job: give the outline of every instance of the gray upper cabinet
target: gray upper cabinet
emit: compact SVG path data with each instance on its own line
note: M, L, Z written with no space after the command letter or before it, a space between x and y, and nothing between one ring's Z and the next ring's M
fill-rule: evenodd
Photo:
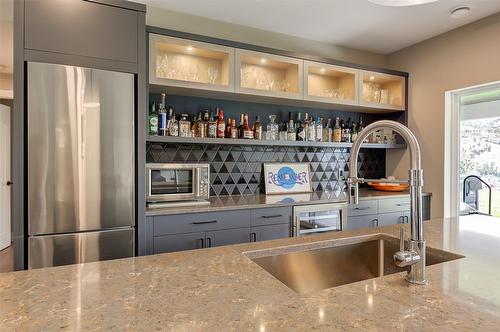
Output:
M25 45L27 49L72 55L82 56L134 63L138 62L138 12L133 10L125 9L89 1L75 0L47 0L43 1L25 1Z

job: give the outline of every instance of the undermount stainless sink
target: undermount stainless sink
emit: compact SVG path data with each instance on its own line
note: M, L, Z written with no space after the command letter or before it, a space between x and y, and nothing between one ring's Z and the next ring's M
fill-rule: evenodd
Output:
M298 293L306 293L400 272L407 270L394 265L393 256L399 249L399 239L383 234L374 235L333 240L250 252L244 254L253 261L287 286ZM426 265L432 265L465 257L453 253L428 247L426 253Z

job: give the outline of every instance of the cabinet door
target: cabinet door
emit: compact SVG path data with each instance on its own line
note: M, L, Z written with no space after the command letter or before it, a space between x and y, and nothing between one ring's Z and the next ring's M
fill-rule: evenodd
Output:
M303 99L303 60L299 59L252 51L236 49L236 68L235 72L236 84L236 92L248 94L297 99Z
M205 237L206 247L214 247L233 244L250 242L250 227L246 227L244 228L230 229L215 231L207 232Z
M44 51L122 61L133 63L137 63L138 21L138 13L135 11L89 1L71 0L53 0L51 1L25 1L25 45L28 49Z
M378 215L379 225L380 226L384 226L405 223L408 218L404 217L410 213L405 211L404 211L402 212L397 212L381 214Z
M378 215L364 215L366 216L362 216L352 217L348 216L347 221L345 225L345 230L355 230L359 229L364 228L378 227L379 225Z
M160 35L154 34L149 34L149 75L150 83L154 84L217 91L234 91L234 48Z
M205 232L198 232L196 233L176 234L172 235L160 236L153 238L153 250L155 254L169 252L188 250L195 249L203 248L205 241Z
M291 233L290 227L290 223L285 224L280 224L260 226L252 227L251 230L251 241L253 242L269 240L277 239L286 238L290 237Z

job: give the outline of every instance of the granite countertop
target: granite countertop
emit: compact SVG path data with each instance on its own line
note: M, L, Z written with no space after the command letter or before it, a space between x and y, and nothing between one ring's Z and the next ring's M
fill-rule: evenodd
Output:
M313 247L322 241L323 246L334 239L380 233L398 236L399 225L345 232L334 232L302 237L100 262L0 274L0 330L140 330L213 331L231 330L242 331L376 330L421 331L498 331L500 324L500 222L493 217L473 217L455 219L438 219L425 222L425 237L429 246L461 254L467 257L427 267L428 286L410 285L403 280L404 272L301 295L288 288L261 268L246 256L244 252L270 248L279 252L279 247L301 244Z
M146 216L177 214L199 212L211 212L225 210L245 209L254 208L305 205L309 204L336 203L347 202L347 197L345 191L340 194L334 192L321 191L311 193L287 195L267 195L263 194L251 195L210 197L210 205L192 207L194 206L163 208L146 208ZM378 191L371 189L359 189L359 200L392 198L409 196L409 191L397 192L390 192ZM424 193L424 195L432 195L429 193Z

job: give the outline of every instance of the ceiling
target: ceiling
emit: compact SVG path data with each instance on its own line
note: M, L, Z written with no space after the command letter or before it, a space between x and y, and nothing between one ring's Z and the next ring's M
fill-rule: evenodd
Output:
M290 35L336 45L354 48L384 54L388 54L500 11L500 0L440 0L436 2L417 6L403 7L385 7L373 4L366 0L134 0L151 6L251 27ZM460 19L452 19L449 14L453 8L464 5L470 6L472 10L470 16Z

